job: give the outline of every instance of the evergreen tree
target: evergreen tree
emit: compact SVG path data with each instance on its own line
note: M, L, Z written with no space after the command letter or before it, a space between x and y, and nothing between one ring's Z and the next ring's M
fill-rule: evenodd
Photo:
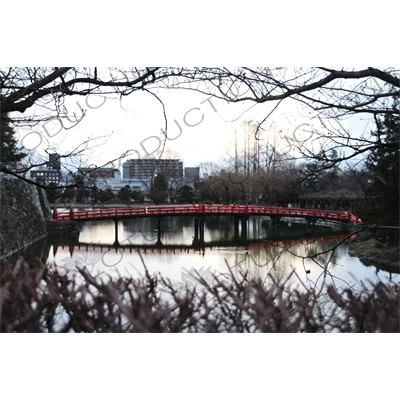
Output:
M177 198L178 203L182 204L191 203L193 202L193 191L192 187L188 185L183 185L185 186L182 186L178 189Z
M127 185L125 186L119 190L118 194L118 198L123 201L126 202L130 202L133 198L133 192L130 187L131 186Z
M91 197L92 197L92 201L94 204L111 202L110 201L114 199L114 194L111 188L107 187L103 190L96 187L93 187Z
M0 166L8 166L13 163L19 162L26 156L17 145L17 141L14 137L15 131L11 124L11 120L9 118L6 114L0 114Z
M168 193L168 183L164 174L160 173L154 177L154 181L150 191L150 195L153 202L157 204L163 203L167 199Z
M377 119L377 129L372 133L378 145L374 149L368 157L366 165L372 176L371 186L368 188L367 193L368 206L365 211L364 222L382 225L399 225L399 160L400 116L398 114L386 115L384 119ZM399 99L396 99L393 108L399 110Z

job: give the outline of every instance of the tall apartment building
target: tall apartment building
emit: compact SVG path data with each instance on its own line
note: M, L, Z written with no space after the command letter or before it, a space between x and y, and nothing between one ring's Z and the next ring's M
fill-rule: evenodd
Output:
M126 161L123 165L123 180L136 179L148 182L157 174L163 173L167 180L174 179L181 179L183 176L183 162L177 159L135 159Z
M200 168L198 167L187 167L184 169L185 173L185 183L192 185L200 180Z

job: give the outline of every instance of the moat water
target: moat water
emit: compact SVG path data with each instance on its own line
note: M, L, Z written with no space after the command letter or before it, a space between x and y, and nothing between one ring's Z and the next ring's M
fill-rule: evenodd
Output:
M246 273L250 277L259 278L266 281L286 278L295 271L289 282L296 283L300 281L308 287L322 284L324 279L329 283L333 283L338 287L350 286L356 288L378 280L400 282L399 275L390 273L371 265L365 265L358 258L349 256L349 247L355 236L341 225L330 224L310 226L302 221L282 220L276 228L270 219L251 217L248 222L247 236L234 237L234 219L227 216L212 216L205 219L204 243L194 242L194 222L192 217L175 217L163 218L159 233L156 219L129 219L118 221L118 247L115 242L116 237L115 226L112 220L97 221L80 223L80 231L79 239L49 237L45 240L37 243L34 247L19 254L32 260L36 257L73 273L80 267L86 266L94 276L142 276L146 269L151 273L157 273L177 284L197 285L199 283L189 274L195 270L206 279L211 279L211 274L233 274L237 276Z

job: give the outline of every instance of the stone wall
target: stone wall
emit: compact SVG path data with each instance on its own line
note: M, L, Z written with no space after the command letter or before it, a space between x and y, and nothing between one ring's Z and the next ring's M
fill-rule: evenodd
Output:
M11 178L0 174L0 258L13 253L39 240L47 235L46 223L51 217L51 210L44 190L16 178Z
M79 230L78 223L75 221L59 221L50 220L46 221L47 232L49 237L54 238L54 237L58 238L61 236L68 236L79 235Z

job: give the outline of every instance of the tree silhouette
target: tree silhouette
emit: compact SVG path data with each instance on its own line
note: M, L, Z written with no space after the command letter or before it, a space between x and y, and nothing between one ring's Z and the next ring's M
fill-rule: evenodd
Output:
M157 204L163 203L166 201L168 194L168 183L164 175L165 174L159 173L154 178L153 184L152 184L150 192L150 196L153 202Z
M129 185L127 185L125 186L119 190L118 194L118 198L123 201L125 202L129 202L131 201L133 197L133 193Z
M3 165L7 166L11 164L16 163L20 161L26 156L17 145L17 141L14 137L15 132L13 127L12 127L10 118L5 114L0 114L0 166Z
M189 203L193 202L193 188L188 185L183 185L185 186L181 186L178 190L177 197L178 203L182 204Z
M400 166L399 161L400 150L398 145L400 134L400 115L387 115L383 118L376 118L376 122L377 128L372 134L376 139L377 146L371 152L367 159L366 165L372 176L371 186L367 189L367 194L369 206L365 212L364 218L366 222L384 225L394 225L399 226L399 170ZM393 107L398 109L399 99L395 99Z

